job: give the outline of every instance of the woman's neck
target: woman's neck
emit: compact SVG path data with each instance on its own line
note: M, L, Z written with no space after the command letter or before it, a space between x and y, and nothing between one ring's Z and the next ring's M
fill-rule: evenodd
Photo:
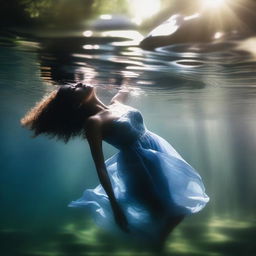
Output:
M87 110L90 109L90 111L92 114L93 115L97 114L99 112L105 110L103 109L108 109L108 105L107 107L95 94L85 103L85 106Z

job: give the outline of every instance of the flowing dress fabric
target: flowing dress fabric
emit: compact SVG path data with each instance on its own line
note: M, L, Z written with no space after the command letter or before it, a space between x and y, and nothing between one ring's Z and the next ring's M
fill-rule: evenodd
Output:
M209 200L205 190L201 177L176 151L166 140L146 129L141 113L134 108L130 108L129 110L113 123L112 135L109 136L104 140L119 149L120 151L114 155L105 162L114 192L116 198L123 209L128 221L130 232L136 234L153 238L164 228L168 219L192 214L201 211ZM96 222L101 226L110 229L118 229L115 223L109 200L101 184L94 189L86 189L80 199L71 202L68 206L87 208L91 213Z

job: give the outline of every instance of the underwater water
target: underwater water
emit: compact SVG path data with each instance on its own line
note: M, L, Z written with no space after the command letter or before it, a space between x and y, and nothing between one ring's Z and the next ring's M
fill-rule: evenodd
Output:
M95 85L103 102L107 103L123 84L133 88L129 104L139 109L143 114L147 128L165 138L201 175L211 200L202 212L186 218L171 234L166 245L166 255L179 256L183 255L196 256L201 255L218 256L255 255L256 216L255 212L256 190L256 52L255 48L256 38L207 44L188 44L176 45L159 48L154 51L145 51L138 48L135 41L117 37L65 37L43 37L39 39L2 37L0 44L0 115L1 119L0 134L0 198L1 202L0 219L0 255L16 255L78 256L87 255L152 255L147 249L133 246L124 240L118 240L95 225L87 214L81 209L67 208L69 202L80 197L84 189L93 188L99 183L87 142L78 138L66 144L42 136L35 139L31 139L31 133L20 126L19 121L29 108L45 94L60 85L82 81ZM104 143L104 151L106 159L116 152L115 148Z

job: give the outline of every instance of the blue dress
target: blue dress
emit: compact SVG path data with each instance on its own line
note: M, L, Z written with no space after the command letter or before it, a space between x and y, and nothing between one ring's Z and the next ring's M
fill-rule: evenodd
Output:
M205 192L205 189L201 177L180 155L167 141L150 131L145 127L141 113L136 109L129 107L128 111L118 119L114 121L112 133L104 140L120 150L105 162L114 192L116 198L123 210L127 218L129 226L130 234L146 237L154 239L165 226L168 219L192 214L198 212L204 208L209 199ZM80 199L71 202L68 206L87 208L96 222L101 226L113 230L117 230L109 200L101 184L99 184L95 189L86 189Z

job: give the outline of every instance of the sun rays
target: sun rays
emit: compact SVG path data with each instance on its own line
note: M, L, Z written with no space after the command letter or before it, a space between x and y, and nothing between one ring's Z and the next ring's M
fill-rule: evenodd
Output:
M199 12L208 17L209 22L209 26L217 28L219 33L223 32L228 31L234 34L239 31L239 33L246 32L249 28L248 24L244 20L246 15L253 15L252 11L250 7L250 1L236 0L201 0L199 7Z

